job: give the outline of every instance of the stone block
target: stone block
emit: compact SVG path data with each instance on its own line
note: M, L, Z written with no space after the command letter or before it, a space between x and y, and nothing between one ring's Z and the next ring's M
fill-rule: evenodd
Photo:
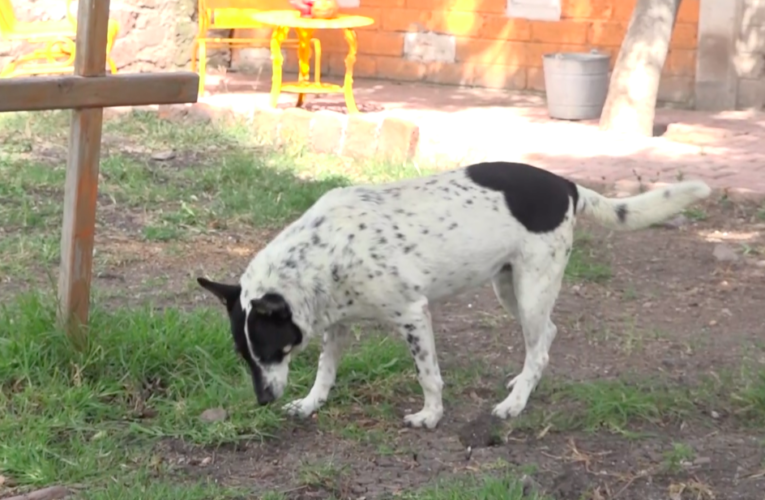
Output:
M253 133L259 138L265 142L270 143L276 142L279 136L279 131L284 113L281 109L263 108L255 111L253 115L252 123Z
M301 108L289 108L284 111L281 120L281 124L278 134L278 142L281 144L299 146L307 145L309 139L311 123L313 118L313 114Z
M415 124L409 121L393 117L387 117L382 121L377 149L377 155L385 158L397 160L410 160L415 156L419 142L419 127Z
M197 122L208 123L215 121L229 124L235 121L237 116L234 110L226 107L219 106L215 106L209 103L198 102L191 104L183 104L161 105L147 109L153 111L156 109L157 116L161 119L174 121L187 120L189 119ZM133 109L139 109L134 107Z
M380 125L379 119L367 117L360 114L349 115L346 127L341 150L341 155L356 158L368 158L375 155L378 138Z
M339 113L324 110L320 110L314 114L313 120L311 125L310 140L310 146L312 151L319 153L326 153L339 154L343 137L343 132L346 125L346 117Z
M157 117L163 120L171 120L171 121L185 118L188 114L190 105L184 104L164 104L157 107Z

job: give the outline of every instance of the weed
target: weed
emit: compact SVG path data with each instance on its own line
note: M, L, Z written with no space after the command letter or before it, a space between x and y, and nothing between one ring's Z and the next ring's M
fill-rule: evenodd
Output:
M692 447L684 443L674 442L671 449L663 453L664 458L663 465L665 469L672 473L677 473L680 471L694 459L695 453Z
M682 212L689 220L696 221L705 221L708 217L707 213L703 209L697 208L687 208Z

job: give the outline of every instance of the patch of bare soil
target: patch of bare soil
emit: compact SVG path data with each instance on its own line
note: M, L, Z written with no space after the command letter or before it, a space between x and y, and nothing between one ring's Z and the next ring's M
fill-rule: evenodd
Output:
M494 472L502 461L528 471L536 485L556 499L753 499L762 497L763 453L760 433L731 423L720 407L716 418L705 416L648 427L638 439L604 431L591 433L532 428L503 435L488 414L502 396L505 378L522 367L524 348L519 326L502 311L488 286L435 305L432 311L443 375L450 395L443 420L435 431L400 428L388 433L384 446L339 437L321 430L315 419L290 421L278 437L263 443L243 443L214 450L191 448L176 442L164 442L161 451L181 478L210 477L225 485L246 486L256 492L283 491L289 499L377 499L430 484L435 479L479 471ZM681 385L737 371L745 360L761 362L765 290L765 226L746 208L709 203L704 221L684 220L675 226L616 234L582 223L579 228L592 235L586 250L611 268L613 277L605 282L565 281L553 318L559 329L545 378L584 382L630 376L648 377L657 375ZM114 237L99 241L98 250L112 257L99 271L95 286L113 291L116 300L137 300L153 294L174 305L206 300L204 293L188 283L198 272L235 280L257 248L263 245L271 235L232 235L220 233L183 244L150 244ZM456 394L449 388L451 372L478 362L485 368L482 378ZM557 411L555 401L533 393L527 410ZM667 458L674 443L682 443L694 453L677 464ZM401 418L405 409L415 410L420 401L395 401Z

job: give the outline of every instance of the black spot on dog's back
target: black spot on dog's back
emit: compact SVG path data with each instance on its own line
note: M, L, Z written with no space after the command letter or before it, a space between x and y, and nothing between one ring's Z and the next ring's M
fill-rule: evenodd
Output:
M616 212L618 219L620 223L625 223L627 218L628 212L627 206L625 204L621 204L616 207Z
M575 211L578 200L578 191L574 183L553 173L527 164L506 162L485 162L472 165L466 168L467 176L476 184L487 189L502 192L507 206L513 216L530 232L541 233L552 231L562 223L569 207L570 199L572 197Z

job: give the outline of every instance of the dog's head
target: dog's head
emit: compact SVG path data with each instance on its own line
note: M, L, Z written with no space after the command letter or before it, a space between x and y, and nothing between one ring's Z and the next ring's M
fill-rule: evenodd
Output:
M283 297L279 294L269 293L259 298L251 300L243 305L241 298L242 286L218 283L202 278L197 278L198 284L215 295L224 305L228 311L232 333L237 351L247 363L251 372L254 389L259 404L265 405L281 397L287 384L291 354L294 348L300 345L303 339L302 331L293 323L291 309Z

